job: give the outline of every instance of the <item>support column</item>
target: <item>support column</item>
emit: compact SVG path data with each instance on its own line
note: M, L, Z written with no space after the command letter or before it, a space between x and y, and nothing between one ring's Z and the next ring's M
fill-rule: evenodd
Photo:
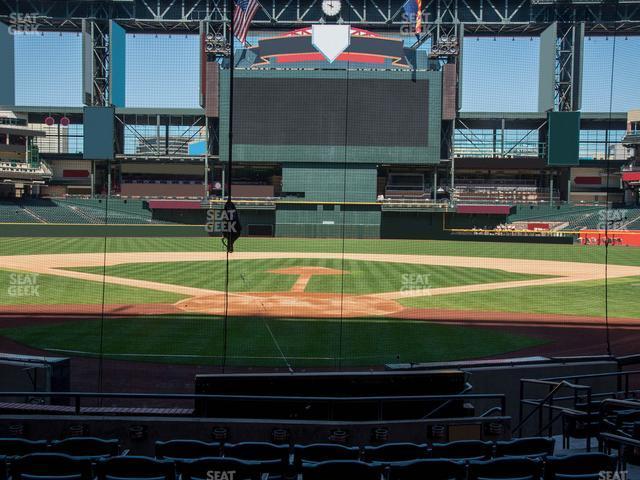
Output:
M540 36L540 58L538 108L539 112L552 111L577 111L581 109L582 73L585 22L554 22Z
M432 196L434 202L437 201L437 183L438 179L437 170L437 166L434 167L433 177Z
M110 40L109 35L110 25L109 21L93 20L82 20L82 30L83 40L82 44L83 52L83 101L85 105L92 106L110 106L111 102L109 97L110 93L109 83L110 79Z
M208 117L205 117L205 145L204 168L204 199L208 201L209 195L209 121Z
M0 22L0 64L2 67L0 70L0 105L10 106L15 105L15 65L14 44L15 34L15 29L12 30L8 25Z

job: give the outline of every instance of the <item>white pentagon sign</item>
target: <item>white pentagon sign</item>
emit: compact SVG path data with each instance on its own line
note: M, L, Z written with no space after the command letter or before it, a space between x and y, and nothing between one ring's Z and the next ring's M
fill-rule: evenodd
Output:
M312 45L321 53L325 56L330 64L343 52L347 49L350 44L350 25L344 25L327 24L323 25L312 25Z

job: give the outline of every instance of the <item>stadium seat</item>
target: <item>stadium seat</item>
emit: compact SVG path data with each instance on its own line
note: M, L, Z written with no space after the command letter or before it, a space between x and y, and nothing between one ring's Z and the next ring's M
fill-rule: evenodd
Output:
M261 477L260 471L264 469L262 462L255 462L231 458L213 457L190 460L178 460L176 463L177 472L181 480L210 480L211 476L210 472L220 472L220 477L225 472L234 472L233 476L233 480L259 480Z
M45 452L47 447L47 442L43 440L33 441L20 438L0 438L0 455L9 456L20 456L32 453Z
M0 456L0 480L6 480L8 475L7 468L8 468L6 456Z
M350 460L337 460L310 464L304 463L302 467L302 476L303 480L380 480L383 470L383 466L379 464L371 464L363 462Z
M119 442L116 438L107 440L93 437L73 437L62 440L52 442L49 447L49 451L55 453L60 453L70 455L76 457L86 457L94 459L102 457L118 456L120 452Z
M389 480L462 480L466 478L466 470L464 464L456 461L444 459L422 459L406 462L396 462L390 465L389 470Z
M243 443L224 445L224 456L243 460L260 461L263 467L268 468L261 473L280 474L286 471L289 463L289 446L285 445L277 445L265 442L243 442Z
M478 440L463 440L447 443L433 443L431 450L431 458L438 458L461 459L470 460L477 460L490 458L492 454L493 446L491 442L485 442Z
M540 480L542 477L543 463L541 459L505 457L486 461L472 461L469 463L468 476L468 480Z
M104 480L139 479L151 480L175 480L175 470L173 462L166 460L159 460L151 458L138 456L121 456L102 459L97 462L96 467L97 480Z
M10 469L13 480L92 480L92 464L90 459L86 458L78 458L63 454L55 453L36 453L18 457L12 460Z
M216 442L210 443L194 440L172 440L167 442L157 441L155 444L155 454L156 458L173 460L186 459L194 459L208 457L220 457L220 444Z
M553 455L555 446L555 439L543 437L529 437L516 439L509 441L500 441L496 442L495 457L512 456L542 457Z
M392 443L379 446L369 446L365 447L363 457L364 461L371 462L379 462L383 463L408 461L413 460L427 458L428 454L428 446L425 444L401 443Z
M294 450L294 464L297 470L301 469L302 463L317 463L332 460L358 460L360 452L358 447L352 447L335 444L313 444L309 445L295 445Z
M544 480L599 480L601 478L601 472L606 471L612 472L616 470L616 460L614 456L607 455L603 453L582 453L560 457L553 456L546 459Z

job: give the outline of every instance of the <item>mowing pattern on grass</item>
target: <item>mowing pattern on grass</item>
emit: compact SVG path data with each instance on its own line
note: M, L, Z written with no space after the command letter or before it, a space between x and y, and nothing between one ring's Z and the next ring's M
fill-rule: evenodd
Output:
M541 340L530 337L477 328L441 325L409 321L372 319L350 320L270 320L242 317L229 319L227 365L282 367L330 367L338 365L341 356L343 366L370 366L393 362L410 362L443 361L491 356L541 344ZM126 360L204 365L216 365L221 364L223 321L218 317L194 317L185 315L112 319L104 321L103 353L105 357ZM76 352L86 356L97 356L100 351L101 322L97 320L0 329L0 334L32 347L54 351Z
M381 253L458 256L529 259L592 263L605 263L605 247L567 245L487 242L440 240L346 240L332 239L241 238L235 245L237 251L324 252L342 252L344 248L345 253ZM75 253L93 253L105 251L105 238L41 238L15 237L13 238L0 238L0 255ZM146 238L106 238L106 252L185 251L224 251L218 238ZM640 256L638 249L629 247L614 247L609 249L609 263L621 265L640 266Z
M345 271L345 275L313 275L304 291L312 293L340 293L361 295L375 293L399 291L406 287L408 281L419 276L425 287L435 288L464 285L544 278L538 275L527 275L491 269L360 261L356 260L324 259L268 259L234 260L230 265L229 292L289 292L299 276L272 273L272 271L293 267L321 267ZM179 262L124 264L106 267L106 275L128 278L223 291L225 286L225 262L221 261L205 262ZM73 268L77 271L102 274L102 267Z
M0 285L7 285L7 288L0 288L0 305L57 305L80 304L100 304L103 300L103 283L75 279L43 274L28 274L35 275L36 288L24 293L17 289L11 287L23 282L22 278L26 278L24 273L10 271L0 269ZM112 284L104 284L104 299L106 304L127 303L145 304L152 303L174 303L184 298L183 295L140 288L123 286Z
M410 307L476 311L518 312L591 316L605 317L605 285L603 281L586 281L561 285L537 286L522 288L512 288L507 291L497 291L475 292L405 299L398 301L404 305ZM640 294L640 276L609 279L608 297L610 317L631 318L640 318L637 299Z

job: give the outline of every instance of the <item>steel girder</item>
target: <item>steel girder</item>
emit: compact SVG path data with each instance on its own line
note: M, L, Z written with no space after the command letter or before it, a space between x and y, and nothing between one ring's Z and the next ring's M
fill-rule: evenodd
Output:
M553 21L573 23L585 21L586 35L640 35L640 0L577 0L569 1L547 0L432 0L423 2L426 25L430 26L426 33L431 34L434 27L451 30L452 26L463 27L465 34L494 36L536 35ZM41 30L80 31L82 19L97 20L114 19L130 31L181 32L198 32L201 21L223 23L228 22L231 0L95 0L0 0L0 20L10 23L20 14L35 14ZM286 29L317 23L322 19L320 0L261 0L262 7L253 22L253 28ZM370 29L397 31L408 23L403 10L404 0L343 0L342 20Z

